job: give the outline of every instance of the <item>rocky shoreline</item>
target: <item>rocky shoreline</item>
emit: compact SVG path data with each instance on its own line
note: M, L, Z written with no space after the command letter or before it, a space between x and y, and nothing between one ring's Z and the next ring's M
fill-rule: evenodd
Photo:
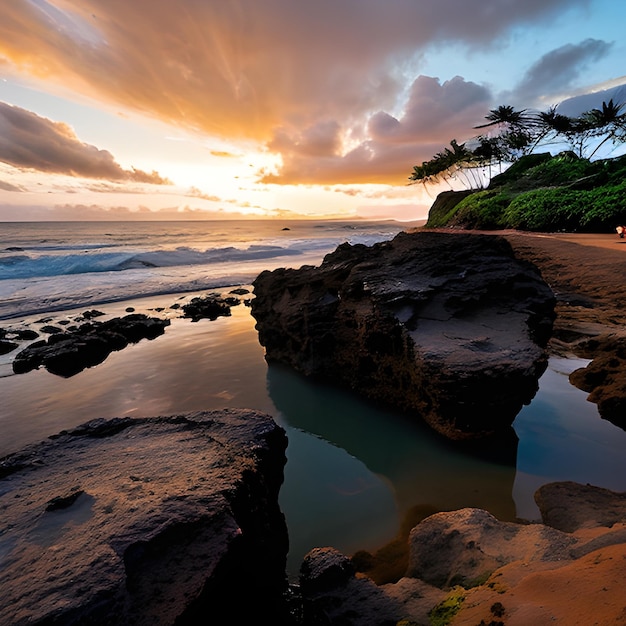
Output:
M554 482L539 489L535 497L543 522L535 524L503 523L479 508L430 514L409 533L409 566L399 581L378 585L358 572L353 560L330 547L315 548L304 558L298 590L287 588L284 566L289 540L278 505L286 441L271 417L244 410L92 422L0 460L0 486L3 613L10 625L23 623L162 624L271 619L275 624L430 624L435 619L448 624L525 626L530 623L619 624L626 620L622 589L626 558L626 495L587 485ZM504 234L518 257L536 265L555 296L553 327L545 348L550 354L575 354L592 360L579 384L594 388L602 418L623 413L622 354L625 298L610 272L623 267L623 251L612 254L568 242L515 233Z
M280 624L285 620L287 529L278 501L287 444L285 433L269 416L250 410L227 410L159 417L93 420L0 460L0 552L3 561L0 570L0 622L4 624L197 624L228 616L246 622L259 614Z
M345 244L325 257L321 266L264 271L253 281L254 297L250 307L268 363L282 363L309 377L345 387L375 402L401 411L423 421L447 439L466 441L512 437L511 424L524 404L528 404L538 389L538 381L547 366L546 345L552 333L555 298L534 265L516 259L508 242L500 237L418 231L400 234L388 241L370 247Z

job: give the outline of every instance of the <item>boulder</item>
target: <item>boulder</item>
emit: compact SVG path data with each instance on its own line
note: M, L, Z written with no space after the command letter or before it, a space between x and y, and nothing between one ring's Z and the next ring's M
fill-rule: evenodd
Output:
M303 611L303 624L341 624L347 626L395 626L405 619L410 623L427 624L429 611L446 597L446 592L417 579L403 578L397 583L379 586L367 577L357 575L349 558L332 548L315 548L307 554L302 564L299 577Z
M596 486L579 484L571 481L549 483L540 487L535 493L534 499L540 511L543 523L566 532L573 532L582 528L604 527L611 528L614 524L626 522L626 493L620 493Z
M211 295L193 297L190 302L182 306L184 317L191 318L192 322L196 322L202 319L208 319L213 321L222 315L227 317L231 315L231 306L235 306L239 304L238 298L223 298L218 295Z
M6 354L14 350L18 347L17 343L4 339L0 339L0 355Z
M284 363L303 374L347 387L376 402L423 418L433 429L453 440L474 440L510 432L512 423L522 406L530 401L537 391L539 378L547 366L546 345L553 329L555 296L534 265L516 258L508 241L498 236L422 231L398 234L394 239L371 246L342 244L319 265L262 272L253 283L255 297L250 306L268 362Z
M143 314L132 314L119 318L113 318L104 322L86 322L74 330L60 331L52 335L46 340L36 341L25 348L16 355L12 365L14 373L26 373L43 365L51 373L64 377L70 377L88 367L92 367L102 362L114 351L123 349L130 343L136 343L144 338L153 339L163 334L166 326L170 324L170 320L150 317Z
M409 564L406 576L417 578L440 588L449 588L458 585L468 588L486 581L495 570L512 561L558 561L571 558L570 548L575 542L574 538L559 530L540 524L522 524L500 521L484 509L467 508L454 511L434 514L418 524L410 533Z
M249 410L227 410L151 418L95 420L0 460L0 589L0 612L2 625L41 624L94 624L161 625L203 623L255 623L262 618L274 624L285 624L286 558L288 546L286 523L277 503L287 447L285 432L267 415Z

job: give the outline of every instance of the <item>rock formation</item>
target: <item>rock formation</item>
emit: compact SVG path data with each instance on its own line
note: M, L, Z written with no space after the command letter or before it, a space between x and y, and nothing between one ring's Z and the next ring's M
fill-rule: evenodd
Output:
M228 410L154 418L95 420L0 460L0 620L4 626L27 624L161 625L204 623L256 623L261 616L274 624L284 624L285 567L288 544L285 520L278 506L278 493L283 478L286 444L285 432L269 416L248 410Z
M398 582L377 586L368 578L356 573L349 558L331 548L318 548L307 554L301 567L300 578L304 614L309 623L341 624L345 626L395 626L400 623L413 624L448 623L452 624L524 626L531 624L625 624L626 608L622 587L626 560L626 495L591 486L572 483L551 483L540 488L536 495L543 523L521 524L500 521L484 510L470 508L434 514L421 522L410 533L410 563L406 573Z
M547 365L545 346L550 336L554 317L554 295L534 265L516 259L508 242L501 237L422 232L399 233L393 240L370 246L342 244L318 266L262 272L253 283L255 297L250 306L268 362L281 362L306 375L345 386L378 403L420 416L434 429L450 439L471 440L508 432L517 413L536 393L538 380Z
M65 377L70 377L89 367L102 363L112 352L123 349L130 343L136 343L144 338L153 339L163 334L170 321L135 313L119 318L113 318L104 322L90 321L64 333L60 328L46 340L36 341L25 348L15 356L12 367L15 373L26 373L43 365L51 373Z
M602 418L606 419L622 429L626 429L626 335L620 328L620 333L605 333L592 338L580 341L576 344L577 352L580 356L593 359L586 367L578 369L571 373L569 379L572 384L584 391L589 392L588 400L597 404L598 410Z

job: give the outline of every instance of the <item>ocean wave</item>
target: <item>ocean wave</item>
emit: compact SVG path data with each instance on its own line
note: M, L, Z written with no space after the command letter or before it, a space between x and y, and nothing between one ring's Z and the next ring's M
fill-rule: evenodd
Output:
M142 252L103 252L33 256L23 255L13 255L0 257L0 280L96 273L146 268L206 265L229 262L241 262L298 255L302 254L302 250L293 247L287 248L270 245L252 245L244 249L233 247L215 248L202 251L187 247L181 247L171 250L157 250Z

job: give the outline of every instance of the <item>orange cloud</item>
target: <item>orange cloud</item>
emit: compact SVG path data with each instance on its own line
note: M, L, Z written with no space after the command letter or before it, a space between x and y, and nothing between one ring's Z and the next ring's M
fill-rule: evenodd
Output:
M17 168L27 168L49 173L58 173L89 178L130 181L162 185L170 182L155 172L147 173L137 169L125 170L116 162L110 152L79 141L71 128L66 124L52 121L18 107L0 101L0 160Z
M467 121L477 94L460 80L445 87L458 107L464 94L473 101L453 111L455 117L446 119L446 100L412 97L401 120L390 113L402 107L407 71L414 71L430 45L459 44L469 49L488 48L514 28L549 19L566 10L587 5L587 0L492 0L480 3L463 0L439 0L435 3L400 0L321 0L306 3L289 0L176 0L80 0L4 0L0 25L0 63L68 90L72 89L102 102L157 118L170 124L229 139L249 139L268 144L283 157L283 169L265 177L267 182L350 182L404 179L402 171L430 156ZM102 167L111 165L105 155L92 154ZM360 136L360 145L345 148Z
M4 2L0 24L0 55L27 72L155 116L166 121L230 137L241 136L263 140L270 137L275 127L287 123L308 126L321 116L341 120L393 105L405 85L395 63L412 59L435 41L457 41L472 47L489 46L495 38L521 23L542 20L573 4L585 5L585 0L529 0L513 3L508 0L494 0L478 5L462 0L440 0L426 11L422 3L403 0L318 0L309 3L290 0L187 1L153 0L146 2L119 0L47 1L27 2Z
M369 118L367 139L345 154L341 153L340 129L337 123L319 124L290 137L284 129L279 130L269 147L282 153L283 162L279 171L262 175L262 182L283 184L312 183L334 184L341 183L383 183L399 185L407 182L412 166L430 158L446 143L457 137L461 141L476 133L472 128L488 108L491 96L487 89L458 77L440 84L437 79L419 76L413 84L403 116L397 119L381 110Z
M0 180L0 190L14 192L22 192L26 190L23 187L14 185L5 181Z

